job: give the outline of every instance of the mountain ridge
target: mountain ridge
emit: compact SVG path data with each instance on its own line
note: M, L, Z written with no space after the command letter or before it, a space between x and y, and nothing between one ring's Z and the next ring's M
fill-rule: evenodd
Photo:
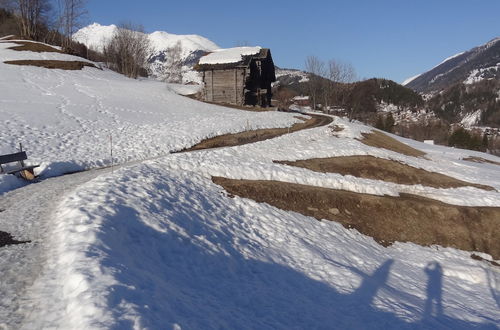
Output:
M442 91L457 83L462 83L469 84L486 79L500 79L500 37L497 37L484 44L454 55L445 59L441 63L429 70L411 78L409 78L403 82L404 86L411 88L418 92L434 94Z
M150 33L143 33L147 36L150 43L150 51L148 55L148 62L151 75L156 78L162 78L162 72L168 51L179 43L181 49L180 56L183 67L182 69L184 78L183 82L200 82L199 77L193 72L192 67L198 60L202 56L207 52L213 51L220 48L216 43L202 36L194 34L180 35L174 34L164 31L157 31ZM116 25L102 25L98 23L93 23L77 31L73 36L73 40L81 43L91 49L102 52L105 46L111 39L118 28Z

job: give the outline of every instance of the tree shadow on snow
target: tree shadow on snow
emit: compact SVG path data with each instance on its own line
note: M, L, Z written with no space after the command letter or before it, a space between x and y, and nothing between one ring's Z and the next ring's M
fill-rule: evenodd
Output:
M428 297L430 307L425 306L425 315L420 322L410 323L398 318L393 314L373 307L372 302L378 291L387 281L394 260L387 260L371 274L366 274L350 266L345 266L362 277L362 283L352 294L344 294L321 282L312 279L286 266L248 258L232 247L234 237L220 228L216 231L194 212L170 205L166 200L163 206L170 209L169 221L182 228L175 231L168 229L162 232L145 225L136 210L122 205L110 220L114 229L101 232L101 239L108 246L111 257L104 261L103 267L112 267L119 271L114 275L121 284L113 286L107 296L117 322L112 328L131 328L134 322L122 316L129 310L123 302L130 302L141 319L140 326L152 328L170 328L176 324L186 329L395 329L449 328L454 329L496 329L496 325L466 322L445 316L439 306L440 313L432 313L433 307L441 304L441 281L442 271L435 264L429 272ZM203 207L213 207L199 195ZM238 241L239 246L253 243Z

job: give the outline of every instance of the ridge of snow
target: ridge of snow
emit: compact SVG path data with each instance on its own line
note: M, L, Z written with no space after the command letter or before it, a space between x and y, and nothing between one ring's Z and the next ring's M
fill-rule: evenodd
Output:
M435 66L436 67L448 61L461 55L465 53L465 51L458 53L449 57L445 58L442 62Z
M210 51L221 48L218 45L206 38L198 35L179 35L161 31L156 31L150 34L146 34L151 43L153 51L162 51L172 47L178 42L181 42L183 50L183 57L196 50L201 50ZM86 45L90 48L101 51L106 43L111 39L118 27L114 25L105 26L98 23L94 23L79 30L73 35L73 39Z
M260 45L255 47L237 47L225 49L221 49L215 50L211 53L202 57L199 62L199 64L221 64L236 63L241 61L244 56L248 56L258 54L261 49Z
M423 74L418 74L414 76L413 76L409 78L408 78L401 83L401 85L405 86Z

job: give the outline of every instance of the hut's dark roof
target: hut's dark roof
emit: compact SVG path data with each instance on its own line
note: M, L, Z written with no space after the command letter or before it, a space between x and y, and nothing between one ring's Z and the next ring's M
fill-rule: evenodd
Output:
M238 62L230 63L206 64L199 64L195 65L195 69L199 71L214 70L231 69L240 67L248 67L253 59L259 59L263 60L269 57L272 60L270 53L270 49L266 48L261 48L257 54L250 55L246 55L242 56L242 60Z

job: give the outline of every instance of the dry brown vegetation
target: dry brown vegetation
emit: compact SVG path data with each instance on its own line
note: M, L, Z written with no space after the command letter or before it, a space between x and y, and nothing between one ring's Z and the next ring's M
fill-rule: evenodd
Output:
M453 188L467 186L472 186L480 189L489 190L496 190L488 186L471 183L459 180L442 174L430 172L401 163L393 160L389 160L366 155L361 156L351 156L324 158L318 158L305 160L291 161L273 161L276 163L305 168L317 172L332 173L336 173L364 178L386 181L402 184L412 185L417 184L438 188Z
M27 41L13 41L12 43L18 44L18 46L14 46L9 48L9 49L19 51L26 51L39 52L37 53L44 52L48 52L63 53L62 51L58 49L45 44Z
M366 145L378 148L382 148L406 155L416 157L421 157L425 156L425 153L409 146L389 136L378 131L373 131L369 133L362 133L363 137L360 141Z
M2 37L1 41L17 40L24 39L15 35L11 35L11 36Z
M202 101L202 102L210 104L222 106L240 110L255 112L263 112L276 111L276 107L268 107L252 106L238 105L226 103L220 103L214 102Z
M500 207L475 207L455 206L426 198L408 194L403 194L399 197L371 195L296 184L272 181L237 180L218 177L213 177L211 181L221 186L230 194L252 199L258 202L266 203L284 210L297 212L318 219L326 219L336 221L348 228L354 228L366 235L373 237L376 241L385 246L389 245L396 241L411 242L425 246L438 245L472 251L488 253L498 260L500 256Z
M463 160L479 163L487 163L491 164L498 165L500 166L500 162L497 162L486 159L479 157L472 156L470 157L464 158Z
M300 130L323 126L329 124L333 121L332 117L317 115L309 115L312 117L303 122L294 124L291 128L282 128L262 129L246 131L239 133L222 135L205 140L187 149L183 150L179 152L184 152L222 147L227 147L247 144L274 138L288 133L295 132Z
M6 61L3 63L16 65L35 66L50 69L76 70L81 70L85 66L97 68L94 64L88 62L80 61L71 61L49 60L14 60L12 61Z

